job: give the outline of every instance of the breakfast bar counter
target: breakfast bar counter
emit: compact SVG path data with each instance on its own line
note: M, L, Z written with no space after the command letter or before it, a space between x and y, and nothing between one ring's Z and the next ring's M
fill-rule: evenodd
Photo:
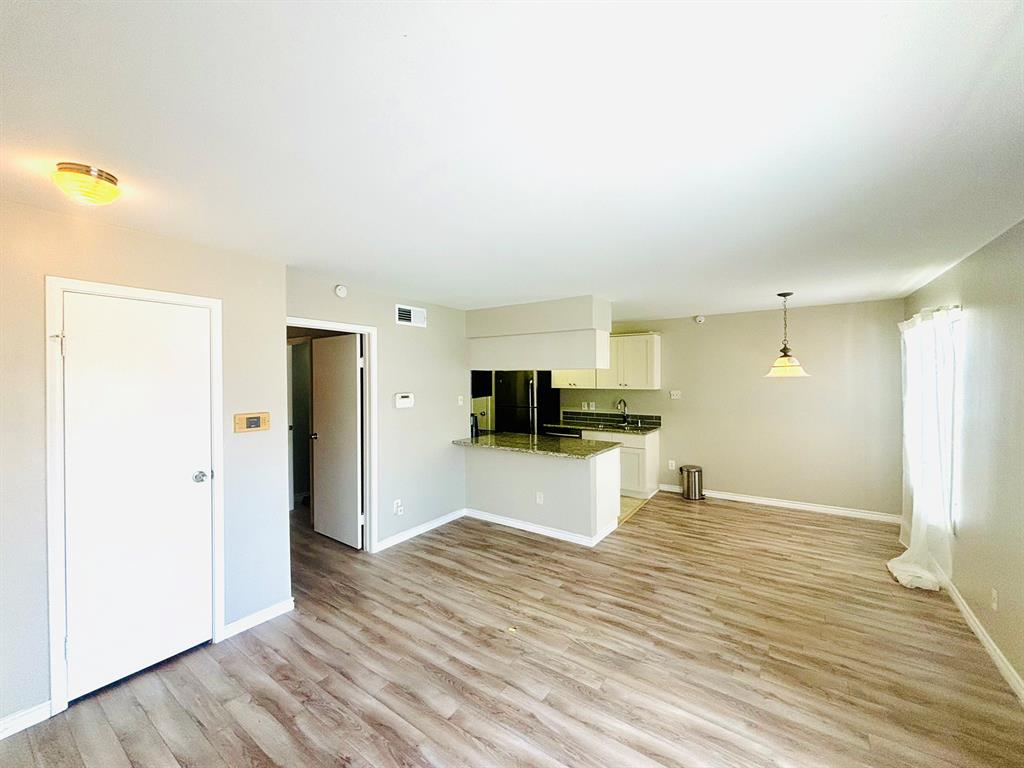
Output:
M620 445L616 442L499 432L453 441L455 445L466 448L465 456L467 515L476 518L592 547L616 528L620 509Z
M620 443L607 441L586 440L553 436L501 432L483 434L477 437L454 440L452 444L469 447L473 447L585 460L617 448Z

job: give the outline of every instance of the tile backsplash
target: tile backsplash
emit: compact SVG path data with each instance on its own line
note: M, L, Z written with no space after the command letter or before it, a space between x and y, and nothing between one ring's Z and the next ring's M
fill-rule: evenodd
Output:
M562 411L562 423L577 425L584 427L590 425L616 425L621 423L623 419L621 412L615 411L607 412L567 410ZM629 418L631 423L635 423L638 418L642 426L661 426L661 416L630 413Z

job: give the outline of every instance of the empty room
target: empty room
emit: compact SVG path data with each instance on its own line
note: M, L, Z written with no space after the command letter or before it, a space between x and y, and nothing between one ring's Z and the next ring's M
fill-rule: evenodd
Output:
M479 768L948 768L1024 766L1024 2L73 2L0 0L0 765L4 768L446 767Z

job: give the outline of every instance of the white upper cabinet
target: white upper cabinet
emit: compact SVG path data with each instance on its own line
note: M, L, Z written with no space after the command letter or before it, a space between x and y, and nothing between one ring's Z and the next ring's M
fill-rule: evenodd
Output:
M640 390L656 390L661 388L661 336L651 333L615 335L610 337L610 367L606 369L586 370L565 370L552 372L552 383L554 388L573 388Z
M612 343L618 347L617 352L619 387L625 389L660 389L661 380L661 359L660 336L653 334L612 336Z
M552 371L552 388L569 388L592 389L596 389L596 373L595 369L574 369L570 370L558 370Z

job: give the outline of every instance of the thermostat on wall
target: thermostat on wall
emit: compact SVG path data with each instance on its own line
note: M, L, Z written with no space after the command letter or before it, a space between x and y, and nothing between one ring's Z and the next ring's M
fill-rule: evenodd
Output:
M410 392L406 393L395 393L395 407L400 409L405 408L412 408L414 405L414 394Z
M257 412L255 413L246 413L234 414L233 420L235 433L268 430L270 427L269 416L269 412Z

